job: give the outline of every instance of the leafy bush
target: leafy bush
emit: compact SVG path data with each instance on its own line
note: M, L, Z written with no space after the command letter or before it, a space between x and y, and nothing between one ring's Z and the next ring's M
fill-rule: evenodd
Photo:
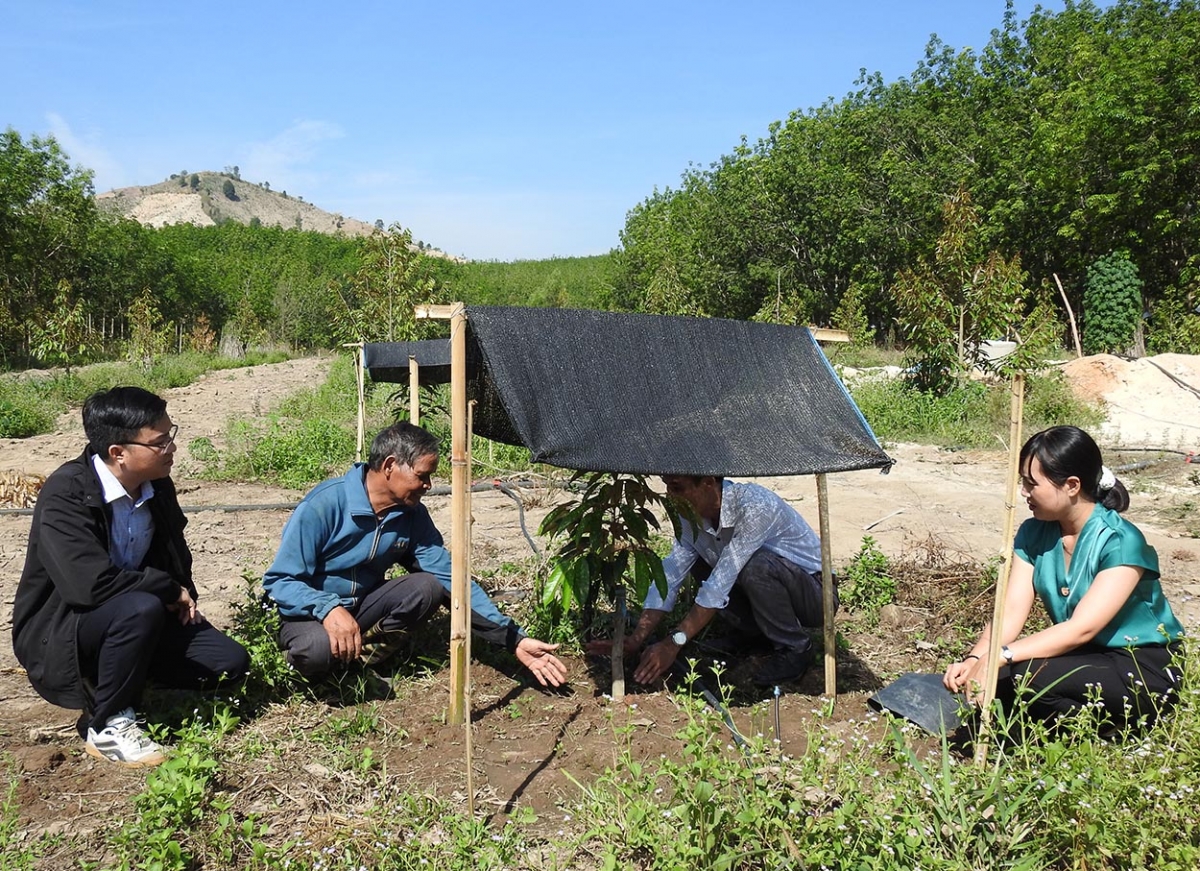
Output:
M247 459L251 477L255 479L271 479L286 487L303 489L330 476L334 470L343 469L353 461L355 450L355 436L338 424L323 418L296 422L274 420L259 440L250 449Z
M1141 282L1136 265L1131 262L1128 252L1116 251L1098 260L1088 269L1084 298L1082 343L1086 354L1123 353L1133 348L1142 312Z
M1161 300L1151 308L1154 328L1149 338L1149 349L1151 353L1165 353L1200 354L1200 285L1195 284L1182 288L1169 288Z
M942 396L922 391L906 381L861 381L852 387L852 397L879 439L963 447L1004 447L1008 436L1010 399L1007 385L988 385L982 382L960 382ZM1029 433L1055 424L1073 424L1086 428L1102 421L1101 411L1075 398L1061 372L1027 378L1024 429Z
M0 383L0 438L24 438L46 432L53 428L54 417L35 396L21 394L15 390L10 392L4 389L6 385Z
M852 389L853 398L878 437L886 440L915 441L937 444L970 446L995 445L990 420L988 388L979 382L960 382L943 395L922 391L904 380L862 382Z
M1030 374L1026 380L1023 429L1028 435L1055 425L1074 425L1084 429L1096 428L1104 421L1104 415L1100 407L1087 404L1076 396L1061 371L1056 370L1045 374ZM1006 425L1010 411L1008 392L1004 391L1002 396L998 396L1000 406L993 411L993 420L1001 427Z

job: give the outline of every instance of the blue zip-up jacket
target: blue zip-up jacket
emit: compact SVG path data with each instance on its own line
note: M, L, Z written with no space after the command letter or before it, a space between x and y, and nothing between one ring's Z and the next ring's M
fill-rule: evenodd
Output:
M366 464L356 463L343 476L322 482L299 503L284 529L277 556L263 578L263 587L284 617L322 620L339 604L353 611L366 594L385 581L388 569L397 564L433 575L450 594L451 561L442 538L424 505L408 508L397 506L378 519L370 503L365 486ZM484 590L472 580L471 605L474 631L486 640L513 649L525 635L509 617L501 614Z

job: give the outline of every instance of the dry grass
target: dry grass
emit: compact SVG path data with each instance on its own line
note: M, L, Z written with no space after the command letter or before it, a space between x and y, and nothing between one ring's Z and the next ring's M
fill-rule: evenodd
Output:
M45 477L40 475L26 475L13 471L2 471L0 475L0 509L25 509L33 507L41 488L45 482Z

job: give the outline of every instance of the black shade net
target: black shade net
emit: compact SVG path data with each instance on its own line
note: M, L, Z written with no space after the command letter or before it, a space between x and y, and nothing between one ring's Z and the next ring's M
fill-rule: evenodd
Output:
M373 381L408 383L410 357L414 358L418 366L419 386L427 386L448 383L450 379L450 342L448 338L418 341L370 343L364 343L364 365Z
M486 438L529 448L533 460L572 469L637 473L748 476L790 475L890 467L893 461L883 450L807 329L728 320L554 309L474 306L468 308L468 397L476 401L474 430ZM402 377L381 377L395 368L367 363L374 380L408 380L406 351Z

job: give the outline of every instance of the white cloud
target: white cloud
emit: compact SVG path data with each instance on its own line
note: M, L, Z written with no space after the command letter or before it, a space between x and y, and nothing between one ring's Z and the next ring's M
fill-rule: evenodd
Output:
M81 166L94 172L94 187L97 192L101 192L128 184L125 170L105 149L94 141L95 137L86 137L76 134L65 119L56 113L48 113L46 117L51 133L68 156L73 166Z
M299 120L269 140L249 144L245 165L239 166L242 177L256 181L269 181L276 189L285 189L290 185L296 188L298 183L312 181L315 175L302 168L316 157L323 142L343 138L345 134L339 126L328 122L312 120Z

